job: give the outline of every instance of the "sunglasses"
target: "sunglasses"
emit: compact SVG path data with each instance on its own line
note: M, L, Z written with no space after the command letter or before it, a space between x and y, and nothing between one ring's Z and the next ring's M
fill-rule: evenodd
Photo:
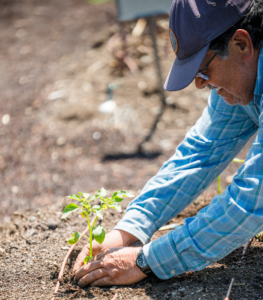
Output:
M200 77L205 80L209 80L210 77L202 73L209 67L209 65L217 54L217 53L213 55L213 56L209 61L202 69L198 71L197 75L199 76L197 77Z

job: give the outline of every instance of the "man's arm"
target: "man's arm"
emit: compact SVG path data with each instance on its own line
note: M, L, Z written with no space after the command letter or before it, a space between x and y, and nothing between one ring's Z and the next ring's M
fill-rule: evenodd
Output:
M228 222L234 222L228 218L228 208L227 203L231 202L232 197L233 185L228 189L229 194L224 193L224 196L214 198L211 204L200 212L196 217L187 219L184 226L180 226L163 237L147 244L153 233L192 202L223 170L232 160L258 128L240 106L229 106L213 91L207 108L197 123L188 133L185 139L179 146L174 156L166 162L157 175L150 180L142 191L141 195L131 202L124 217L114 229L122 229L138 237L145 245L143 249L150 267L159 278L166 279L178 274L191 270L199 270L228 253L251 236L251 231L239 240L231 241L228 248L223 246L226 233L230 229ZM217 239L222 240L221 251L211 252L208 242L213 241L217 246ZM215 222L219 219L223 218L222 223ZM250 193L245 193L246 200ZM238 207L234 199L234 207ZM204 249L201 245L207 245ZM219 225L214 228L214 224Z
M223 195L216 196L208 206L200 211L195 217L186 219L184 225L176 228L175 230L157 240L144 246L144 252L152 269L160 278L165 279L169 278L175 275L189 271L196 271L200 270L216 261L221 259L242 245L259 232L263 230L263 121L263 113L261 113L261 125L244 164L239 170L232 183L225 191Z
M156 176L149 181L141 193L128 207L125 215L115 228L127 232L145 244L149 242L153 233L192 202L222 171L231 161L257 129L257 127L240 106L232 107L226 104L216 93L212 91L212 97L207 108L197 123L188 133L185 139L179 146L174 156L166 162ZM196 243L192 240L187 223L169 234L145 246L144 253L151 268L159 278L165 279L186 271L188 264L195 266L196 257L203 256L198 244L188 254L187 247ZM127 257L122 251L118 251L119 255L112 268L118 270L118 265L127 263ZM97 276L107 277L111 283L110 276L86 269L86 274L96 272ZM179 244L185 246L178 251L175 237L180 238ZM197 226L201 226L207 216L203 216ZM109 244L113 247L117 244L112 244L109 238ZM136 280L142 280L139 274ZM99 264L98 270L104 269ZM128 247L130 253L135 251ZM91 264L88 263L85 268L89 268ZM130 260L135 257L131 253ZM181 250L185 255L181 257Z

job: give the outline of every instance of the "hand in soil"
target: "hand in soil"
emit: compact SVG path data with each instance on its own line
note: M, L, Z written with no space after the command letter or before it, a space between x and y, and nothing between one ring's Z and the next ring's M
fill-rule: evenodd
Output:
M104 242L100 244L95 241L93 243L92 250L94 255L98 255L101 252L107 249L126 246L130 246L131 245L138 240L136 237L127 232L120 230L113 230L107 234L106 235ZM83 248L81 252L78 256L74 266L73 269L75 271L79 269L84 265L84 258L90 255L89 248L90 250L90 244L86 244Z
M136 265L136 261L138 253L142 247L120 247L118 248L113 248L106 250L99 254L94 257L94 259L85 264L82 268L77 271L75 275L75 281L78 281L78 286L83 287L89 284L92 286L100 286L123 285L129 285L140 281L147 277L144 273L142 273Z
M89 256L90 254L90 245L88 244L84 246L81 252L78 256L77 258L74 266L73 269L75 271L79 269L84 265L84 261L85 257ZM101 246L99 243L94 242L93 245L92 249L93 253L94 256L98 254L102 251Z

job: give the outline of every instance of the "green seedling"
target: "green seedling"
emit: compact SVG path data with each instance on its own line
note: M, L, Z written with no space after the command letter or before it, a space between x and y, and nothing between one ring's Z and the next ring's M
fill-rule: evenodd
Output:
M218 194L221 195L221 176L219 175L217 179L218 183ZM242 163L246 160L237 159L239 158L234 158L232 162L235 162Z
M101 4L113 1L114 0L86 0L87 3L95 5L100 4Z
M93 258L92 253L92 243L93 237L98 243L102 244L105 238L106 232L102 225L95 226L97 219L103 220L103 211L107 209L112 208L117 210L121 212L120 202L123 201L124 197L134 197L133 195L124 191L117 191L113 193L112 197L104 197L109 193L103 188L101 188L96 195L90 197L90 194L79 192L78 194L74 194L67 197L80 202L81 206L74 203L68 204L63 211L62 218L68 217L71 213L75 211L79 211L81 216L87 219L87 221L90 233L90 237L84 236L89 239L90 245L90 255L84 258L84 264L91 260ZM74 232L67 242L71 245L75 244L79 239L81 234L78 232ZM97 199L101 200L100 201L100 205L95 205L91 206L91 202ZM90 216L93 212L96 216L92 225L90 221Z

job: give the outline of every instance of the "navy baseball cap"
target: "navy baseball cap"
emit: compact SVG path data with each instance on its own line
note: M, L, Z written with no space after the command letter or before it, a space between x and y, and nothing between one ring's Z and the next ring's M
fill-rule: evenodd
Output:
M169 35L172 47L176 55L176 58L165 82L164 88L169 91L175 91L183 89L190 84L195 77L199 70L209 48L211 41L222 34L241 19L249 10L255 0L174 0L171 7L169 23Z

